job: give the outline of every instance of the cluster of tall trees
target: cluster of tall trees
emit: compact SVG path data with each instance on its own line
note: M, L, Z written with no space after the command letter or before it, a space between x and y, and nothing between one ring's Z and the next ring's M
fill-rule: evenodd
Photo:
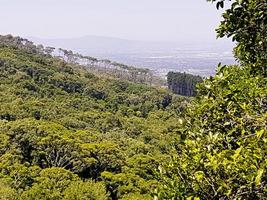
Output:
M151 70L143 68L138 68L131 66L115 62L105 59L106 60L101 60L88 56L84 56L80 54L76 53L74 53L70 50L67 50L60 48L58 50L58 56L64 60L69 63L80 64L86 66L91 73L108 75L112 77L130 81L137 83L143 83L151 85L153 84L155 85L160 78L155 76Z
M7 46L22 49L28 51L28 52L42 55L51 56L55 49L56 48L50 47L45 47L42 45L36 45L31 41L30 41L27 39L16 36L13 36L9 34L10 35L0 35L0 45L3 46Z
M169 72L167 75L167 82L169 90L176 94L177 94L185 96L195 96L196 94L196 86L197 84L202 82L204 80L199 76L197 76L190 74L178 72Z

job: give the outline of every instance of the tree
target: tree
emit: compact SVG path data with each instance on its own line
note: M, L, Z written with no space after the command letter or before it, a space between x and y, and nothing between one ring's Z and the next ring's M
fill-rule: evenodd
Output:
M85 182L81 181L77 181L72 183L71 184L65 191L63 200L107 200L108 198L106 193L106 189L103 183L102 182L98 182L96 183L90 180L89 180Z
M232 37L232 40L238 43L234 50L236 56L241 63L242 64L251 64L256 67L266 75L267 51L267 0L234 0L230 8L225 11L223 15L223 20L217 30L218 37ZM218 9L224 7L224 2L227 0L207 0L218 3L216 5Z
M32 187L25 191L22 195L21 199L36 200L58 200L63 198L64 196L64 192L69 186L72 182L77 181L79 180L78 176L64 169L60 168L52 167L54 168L47 168L43 170L40 174L40 177L37 177L35 182Z
M219 66L216 76L205 80L198 88L199 92L192 106L188 107L184 127L180 131L179 139L175 146L177 153L174 157L172 162L159 167L160 183L158 194L158 199L266 199L267 171L266 155L267 149L267 109L266 44L266 0L261 1L255 0L236 0L223 16L224 20L217 31L219 37L232 36L237 45L234 52L243 66ZM224 7L224 0L219 0L216 8ZM209 0L214 2L217 0Z
M18 199L18 195L15 189L12 188L6 183L2 180L0 180L0 200L16 200Z

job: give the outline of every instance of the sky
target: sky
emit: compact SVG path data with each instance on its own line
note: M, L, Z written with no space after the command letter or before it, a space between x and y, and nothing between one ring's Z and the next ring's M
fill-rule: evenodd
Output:
M23 36L29 36L43 38L73 38L89 35L115 37L124 39L150 41L196 41L211 42L215 41L216 36L215 29L218 25L221 18L221 12L217 11L214 4L209 3L204 0L0 0L0 17L1 21L0 34L9 34Z

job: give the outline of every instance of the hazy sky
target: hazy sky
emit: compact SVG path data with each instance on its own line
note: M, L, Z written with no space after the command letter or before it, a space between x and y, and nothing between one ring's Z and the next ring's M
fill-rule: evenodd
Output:
M216 34L214 30L221 19L220 12L216 10L215 5L208 3L204 0L0 0L0 17L1 21L0 34L6 34L10 33L14 35L27 36L32 36L46 38L67 38L78 37L87 35L110 36L128 39L143 40L164 40L179 41L184 40L201 41L215 41Z

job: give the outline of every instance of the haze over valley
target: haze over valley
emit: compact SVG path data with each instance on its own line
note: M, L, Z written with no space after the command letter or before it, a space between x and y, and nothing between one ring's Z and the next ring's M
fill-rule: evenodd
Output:
M214 42L209 41L205 42L201 41L197 42L181 42L159 41L146 41L130 40L111 37L93 36L84 36L84 37L65 39L45 39L33 37L28 37L37 44L42 44L49 46L58 47L75 51L84 55L88 55L100 59L107 59L133 66L152 69L157 75L164 76L170 71L185 72L197 75L206 76L214 75L215 74L218 63L230 64L234 64L235 60L232 53L233 44L225 40L218 40Z

